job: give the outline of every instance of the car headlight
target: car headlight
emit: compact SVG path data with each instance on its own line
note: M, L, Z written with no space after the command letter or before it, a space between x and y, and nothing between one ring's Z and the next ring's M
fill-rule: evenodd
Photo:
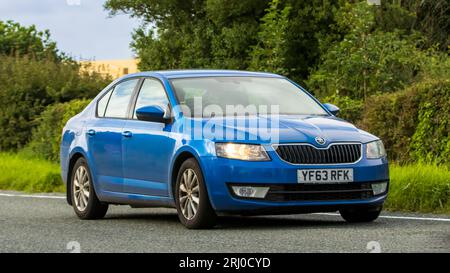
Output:
M369 159L377 159L386 156L386 152L382 141L381 140L377 140L366 144L366 157Z
M264 148L260 145L247 144L225 143L215 143L216 152L216 156L221 157L232 159L244 160L251 161L266 161L270 160L268 155Z

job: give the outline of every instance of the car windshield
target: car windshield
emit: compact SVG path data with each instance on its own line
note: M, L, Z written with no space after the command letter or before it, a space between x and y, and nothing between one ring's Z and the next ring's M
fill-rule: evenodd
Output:
M276 114L283 115L299 115L328 116L328 114L319 104L306 93L286 79L281 78L259 77L202 77L198 78L183 78L170 80L175 91L178 100L183 110L184 115L194 117L226 116L247 115L272 115Z

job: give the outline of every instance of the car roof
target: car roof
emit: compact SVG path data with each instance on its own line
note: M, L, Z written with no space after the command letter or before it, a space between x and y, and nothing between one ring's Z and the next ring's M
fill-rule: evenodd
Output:
M168 79L182 78L197 77L203 77L226 76L235 77L244 76L251 77L249 76L260 77L265 77L282 78L282 76L275 74L271 73L255 72L246 71L230 70L168 70L164 71L149 71L130 74L122 78L136 77L138 76L143 77L147 76L156 77L164 77Z

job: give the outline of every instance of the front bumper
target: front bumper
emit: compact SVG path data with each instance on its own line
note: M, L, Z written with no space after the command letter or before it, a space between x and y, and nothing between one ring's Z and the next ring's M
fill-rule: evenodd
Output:
M217 212L247 214L262 214L266 212L271 214L297 212L335 211L344 207L367 206L376 207L382 205L387 196L387 192L377 196L363 195L359 198L353 195L346 195L328 196L322 192L318 198L307 198L308 195L302 195L301 187L299 191L297 180L297 169L352 168L354 171L354 180L351 184L359 183L369 185L375 182L389 182L388 162L386 158L371 160L363 159L356 163L352 164L328 165L294 165L283 161L274 153L270 153L271 161L263 162L251 162L212 157L201 158L201 163L208 192L212 206ZM271 190L281 192L285 189L290 189L298 192L293 195L288 193L289 197L284 198L282 194L268 198L269 194L265 199L248 199L235 196L230 189L230 185L272 186Z

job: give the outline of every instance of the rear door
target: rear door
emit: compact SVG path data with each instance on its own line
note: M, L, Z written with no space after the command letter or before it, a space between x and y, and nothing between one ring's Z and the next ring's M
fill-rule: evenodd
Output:
M132 111L132 118L125 123L124 131L127 135L123 140L123 161L124 183L124 191L127 193L139 194L151 196L168 196L169 168L169 161L173 152L175 141L170 136L171 125L162 123L137 120L135 112L141 107L146 106L158 105L166 109L170 109L168 100L164 86L158 79L150 78L146 78L143 82L136 99L136 104Z
M88 135L88 146L93 159L93 172L96 176L96 180L101 190L113 192L123 192L122 151L122 134L128 114L130 106L131 98L139 80L137 78L120 82L116 85L98 101L97 108L97 117L86 124L86 132Z

